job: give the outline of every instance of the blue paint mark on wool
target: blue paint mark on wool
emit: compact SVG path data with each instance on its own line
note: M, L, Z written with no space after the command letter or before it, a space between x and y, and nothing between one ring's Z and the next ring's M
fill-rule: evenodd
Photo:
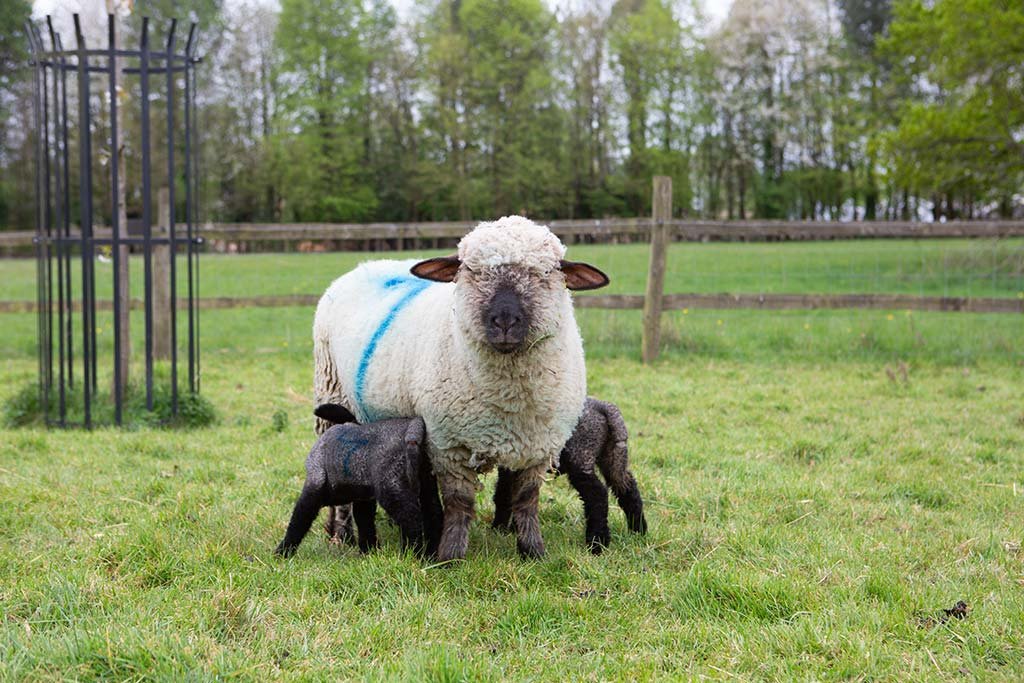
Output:
M360 438L346 434L343 430L337 439L343 450L342 469L344 477L351 477L350 462L352 455L360 448L367 446L369 442L367 439Z
M392 277L386 280L382 284L384 288L391 289L402 286L409 288L391 307L380 322L363 351L356 372L354 384L354 401L357 407L366 417L367 421L373 421L374 415L364 403L364 397L366 378L370 363L379 344L399 313L418 295L433 283L410 276L404 277Z

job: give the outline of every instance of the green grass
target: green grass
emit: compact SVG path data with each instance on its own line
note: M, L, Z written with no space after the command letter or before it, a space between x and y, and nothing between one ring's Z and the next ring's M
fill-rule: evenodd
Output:
M870 240L822 242L673 244L670 248L666 278L666 292L718 292L899 293L934 296L1015 297L1024 294L1024 239L1003 240ZM363 253L349 252L309 254L202 255L201 260L201 291L204 296L246 296L321 293L332 279L368 257ZM644 291L649 249L645 244L606 246L571 245L568 257L593 263L610 274L612 282L606 293L640 293ZM30 300L35 298L35 266L32 260L0 261L0 300ZM111 264L97 263L97 285L99 298L110 298L112 275ZM132 265L132 289L137 297L141 291L143 263L136 256ZM441 252L381 253L385 257L408 258ZM179 259L179 273L184 273L184 261ZM77 265L73 270L77 290Z
M591 393L620 404L631 431L631 459L647 503L650 535L629 536L619 509L612 507L613 546L597 558L584 549L581 505L563 477L542 489L541 522L549 553L542 561L520 561L511 538L489 532L491 475L480 497L467 561L449 568L430 568L398 550L398 532L380 517L383 548L368 556L328 545L315 529L291 561L272 557L303 479L302 462L311 441L309 308L207 311L202 314L203 394L218 410L217 425L192 431L0 429L0 680L211 680L217 678L315 680L506 680L791 679L1020 680L1024 672L1024 323L1020 316L859 311L688 311L665 316L665 359L648 368L637 362L639 312L580 311ZM0 402L35 378L34 315L0 315ZM224 268L253 287L270 274L248 273L243 266L292 259L328 280L339 271L322 260L332 257L224 257ZM972 607L965 620L941 618L960 599ZM100 355L109 356L109 317L100 317Z

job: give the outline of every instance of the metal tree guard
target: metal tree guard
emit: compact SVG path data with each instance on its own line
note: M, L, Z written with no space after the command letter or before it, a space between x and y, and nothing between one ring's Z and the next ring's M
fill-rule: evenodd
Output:
M170 284L169 307L171 413L179 413L176 255L180 247L186 253L188 390L195 394L199 389L198 309L196 302L199 281L198 182L195 94L196 90L196 23L192 21L182 50L176 37L177 20L171 20L164 44L151 48L149 18L143 18L138 49L118 48L114 15L108 15L107 48L88 49L77 13L74 17L76 49L66 49L49 16L46 21L46 38L34 22L27 25L35 76L34 101L36 156L36 235L40 401L47 424L69 425L69 400L78 382L82 399L82 426L92 427L94 404L98 396L97 303L95 263L99 247L110 246L113 265L113 319L112 396L114 423L121 424L125 398L122 366L131 350L122 346L122 307L128 300L119 278L123 246L141 253L144 271L143 304L145 323L145 385L147 410L154 409L154 246L167 245ZM140 139L125 140L141 158L141 236L131 236L119 217L119 188L123 188L118 148L118 86L121 74L138 77L139 92ZM169 195L166 234L153 235L150 94L163 94L166 118L166 181ZM95 221L93 161L104 153L109 169L110 193L110 228L100 227ZM109 137L92 142L97 125L93 111L105 94L109 99ZM70 139L78 141L78 203L73 202ZM175 205L175 182L182 182L185 195L183 206ZM74 260L80 260L80 283L76 286L71 272ZM95 75L106 82L94 95L91 88ZM182 112L182 131L175 130L176 111ZM81 350L75 350L75 326L81 333ZM75 353L81 358L81 375L75 376ZM160 76L164 84L152 88L151 79ZM184 236L175 214L184 215ZM176 161L176 144L183 152Z

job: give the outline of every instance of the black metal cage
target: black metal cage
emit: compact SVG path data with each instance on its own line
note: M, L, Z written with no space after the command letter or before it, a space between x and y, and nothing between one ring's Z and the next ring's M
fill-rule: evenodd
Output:
M199 324L197 302L199 280L198 185L196 106L197 25L192 22L183 41L177 39L178 20L171 20L163 40L153 46L149 18L142 18L137 49L118 46L116 17L107 16L107 48L88 48L77 13L74 17L75 49L67 49L49 16L44 27L27 25L34 71L34 111L36 154L36 231L39 379L40 403L48 424L93 426L97 414L98 372L103 354L97 354L97 309L112 311L111 401L113 423L122 424L131 347L123 342L132 301L119 274L127 271L126 254L135 253L143 265L142 308L144 312L145 406L154 409L154 307L169 315L169 395L172 415L179 411L179 345L187 346L187 391L199 392ZM97 301L97 259L108 252L113 274L110 301ZM166 213L159 233L154 235L153 172L166 184ZM140 235L130 234L119 207L128 204L126 176L134 171L132 202L139 216ZM169 271L169 295L159 299L154 292L154 260ZM164 150L151 145L154 119L164 128ZM119 124L129 112L138 125L129 138ZM188 310L183 332L187 343L179 339L179 306ZM154 150L163 152L166 169L154 169ZM178 256L184 257L186 283L179 284ZM125 148L131 148L132 169L126 161Z

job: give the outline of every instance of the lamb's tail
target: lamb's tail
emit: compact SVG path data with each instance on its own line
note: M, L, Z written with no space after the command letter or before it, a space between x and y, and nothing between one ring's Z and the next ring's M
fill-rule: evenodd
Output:
M613 492L626 517L628 527L631 531L642 534L647 532L647 524L643 511L643 501L635 478L629 468L628 451L628 431L620 411L615 405L603 402L596 402L598 408L605 418L608 426L608 436L605 444L597 458L597 464L606 482Z

